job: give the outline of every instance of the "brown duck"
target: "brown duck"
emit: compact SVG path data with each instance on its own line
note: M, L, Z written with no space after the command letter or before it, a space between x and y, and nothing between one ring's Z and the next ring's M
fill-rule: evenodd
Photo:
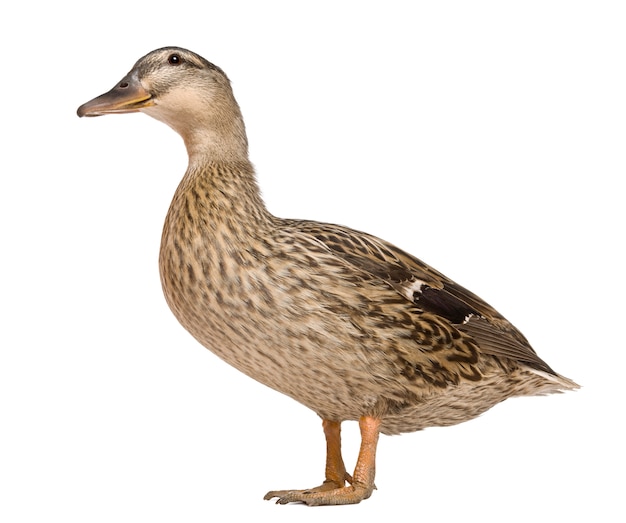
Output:
M278 503L299 502L314 505L357 503L371 495L374 485L376 447L379 433L394 434L455 424L474 418L508 397L545 394L577 388L574 382L556 373L535 353L524 336L489 304L416 258L379 238L338 225L280 218L271 215L263 204L249 157L244 122L227 77L221 69L188 50L169 46L146 54L114 88L78 108L79 117L141 111L169 125L182 136L189 155L189 166L175 193L164 225L160 254L160 272L165 298L178 320L201 344L247 375L309 407L322 418L327 447L325 480L320 486L305 490L270 491L264 499L278 498ZM347 474L341 454L340 425L345 420L359 420L362 441L354 474Z

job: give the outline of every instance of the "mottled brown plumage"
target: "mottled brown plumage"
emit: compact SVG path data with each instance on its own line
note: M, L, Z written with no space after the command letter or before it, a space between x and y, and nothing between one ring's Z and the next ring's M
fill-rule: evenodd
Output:
M507 397L551 393L578 387L575 383L555 373L532 349L523 335L487 303L414 257L381 239L338 225L278 218L266 211L249 161L244 123L224 72L197 55L181 48L163 48L144 56L114 89L78 108L79 116L142 111L168 124L184 138L190 164L175 194L165 221L160 254L161 279L167 302L180 322L199 342L245 374L293 398L316 412L323 419L328 451L325 484L305 491L277 491L266 494L282 503L297 501L312 504L356 503L370 496L373 488L377 433L393 434L458 423L474 418ZM363 441L354 475L347 475L340 451L340 423L347 420L359 420Z

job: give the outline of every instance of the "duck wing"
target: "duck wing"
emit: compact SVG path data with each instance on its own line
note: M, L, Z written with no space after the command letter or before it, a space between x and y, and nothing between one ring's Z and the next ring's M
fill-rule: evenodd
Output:
M455 329L471 337L478 345L482 353L517 361L533 369L556 375L554 371L539 357L519 330L482 299L413 256L391 244L374 236L341 226L302 221L297 226L300 232L305 233L334 256L361 273L367 274L370 278L383 281L394 291L406 299L411 311L436 316Z

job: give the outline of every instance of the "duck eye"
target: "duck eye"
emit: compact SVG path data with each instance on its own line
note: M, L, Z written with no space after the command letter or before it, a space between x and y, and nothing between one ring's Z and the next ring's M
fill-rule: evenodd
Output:
M179 55L177 54L173 54L168 57L168 63L172 65L179 65L181 62L182 61Z

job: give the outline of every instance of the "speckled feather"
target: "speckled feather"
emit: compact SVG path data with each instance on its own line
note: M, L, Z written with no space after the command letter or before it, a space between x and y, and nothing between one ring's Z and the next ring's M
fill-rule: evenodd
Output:
M435 425L449 425L470 419L510 396L546 393L569 387L569 382L556 374L535 353L521 333L484 301L408 254L375 237L337 225L275 218L262 206L251 166L214 164L187 173L176 194L165 223L160 261L163 286L168 303L181 323L201 343L242 372L310 407L326 420L355 420L366 413L382 418L381 431L388 433L408 432Z

